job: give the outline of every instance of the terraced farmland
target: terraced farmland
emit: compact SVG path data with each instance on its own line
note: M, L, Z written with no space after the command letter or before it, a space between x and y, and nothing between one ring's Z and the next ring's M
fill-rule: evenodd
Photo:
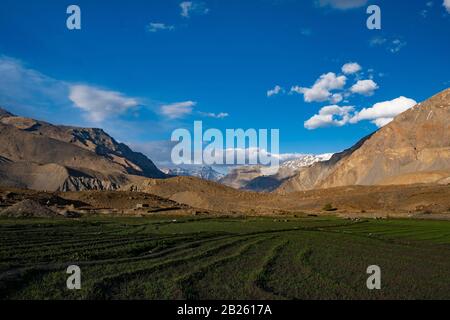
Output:
M171 218L159 216L150 218L89 218L77 220L18 220L0 219L0 299L433 299L450 299L450 222L409 220L353 221L334 218L238 218ZM82 290L67 290L66 285L66 267L73 264L80 266L82 273ZM368 265L379 265L382 271L382 289L371 291L366 286Z

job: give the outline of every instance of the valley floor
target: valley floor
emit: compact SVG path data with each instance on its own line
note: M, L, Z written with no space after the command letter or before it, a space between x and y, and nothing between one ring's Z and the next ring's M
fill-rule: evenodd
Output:
M277 218L205 218L156 216L145 218L85 218L73 220L61 219L0 219L0 299L450 299L450 221L341 219L333 217ZM66 268L74 263L82 269L82 290L68 290ZM382 290L368 290L366 286L367 275L366 270L369 265L378 265L381 269Z

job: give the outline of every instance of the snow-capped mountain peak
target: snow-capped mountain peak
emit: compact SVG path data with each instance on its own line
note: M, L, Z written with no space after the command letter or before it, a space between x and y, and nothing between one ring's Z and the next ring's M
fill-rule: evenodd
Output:
M280 166L281 168L285 168L290 169L295 171L296 170L300 169L300 168L309 166L315 163L329 160L332 156L334 154L330 153L326 153L328 154L314 155L305 155L297 157L297 158L284 161Z

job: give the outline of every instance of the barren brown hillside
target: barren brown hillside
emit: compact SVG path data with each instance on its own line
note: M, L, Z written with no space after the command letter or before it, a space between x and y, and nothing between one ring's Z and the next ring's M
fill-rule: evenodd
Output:
M0 108L0 185L4 186L42 190L65 190L116 189L121 185L135 181L140 177L161 178L166 177L148 158L141 154L134 152L125 145L117 142L102 130L98 129L57 126L37 120L15 116Z
M446 185L377 186L354 186L296 192L286 194L262 193L236 190L216 183L188 177L179 177L163 180L154 180L150 179L138 185L127 186L124 190L128 191L137 191L152 194L194 207L226 214L232 213L265 215L280 214L300 214L304 213L323 214L328 214L332 213L345 215L372 216L414 216L418 214L428 213L445 214L450 213L450 187ZM323 208L329 204L333 206L332 211L327 211Z

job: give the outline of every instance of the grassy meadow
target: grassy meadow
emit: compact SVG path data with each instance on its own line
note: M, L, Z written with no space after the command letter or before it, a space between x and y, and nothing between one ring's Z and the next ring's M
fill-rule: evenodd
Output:
M156 216L149 218L102 218L96 217L74 220L0 219L0 299L450 299L450 222L417 220L346 220L333 217L272 218L175 218ZM82 269L82 290L67 290L66 285L66 268L74 263ZM382 290L368 290L366 286L367 275L366 270L369 265L378 265L381 269Z

